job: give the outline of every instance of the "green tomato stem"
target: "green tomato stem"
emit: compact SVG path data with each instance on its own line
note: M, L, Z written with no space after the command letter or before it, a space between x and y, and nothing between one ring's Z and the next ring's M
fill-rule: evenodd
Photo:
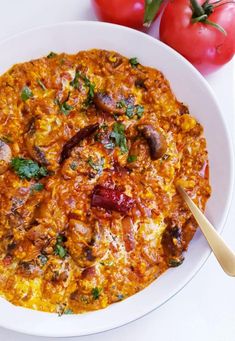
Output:
M197 0L190 0L191 6L192 6L193 14L193 18L199 17L205 14L205 12L203 8L198 2Z
M207 14L204 14L200 16L195 18L192 18L191 22L193 23L200 22L205 22L205 21L207 18L208 17Z
M218 0L211 4L209 0L205 1L202 6L199 4L197 0L190 0L191 5L192 9L192 17L191 22L194 24L200 22L214 27L219 30L219 31L225 35L227 35L226 31L218 24L209 20L208 17L213 13L214 9L220 5L221 0ZM220 4L216 6L213 5L216 4Z
M218 24L211 21L207 19L203 22L214 27L217 29L226 36L227 34L227 33L224 29L223 27Z

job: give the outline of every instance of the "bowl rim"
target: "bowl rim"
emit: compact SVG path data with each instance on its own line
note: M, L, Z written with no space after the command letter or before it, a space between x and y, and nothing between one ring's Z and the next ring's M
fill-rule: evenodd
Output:
M162 42L147 34L127 27L110 23L86 20L65 21L47 25L40 25L17 33L0 41L0 47L11 40L20 38L33 32L48 29L52 29L57 27L70 26L84 26L82 25L112 27L124 31L132 31L134 34L139 35L140 39L148 39L154 44L163 47L178 58L191 69L194 74L196 73L197 76L207 89L218 109L225 133L227 137L227 145L229 149L228 153L231 162L230 166L231 170L231 175L229 181L231 183L231 187L227 195L227 199L221 223L218 227L217 231L221 233L225 226L229 213L234 192L234 152L231 135L226 122L223 117L221 108L213 91L209 84L206 80L195 67L176 51ZM212 252L209 247L204 251L204 256L199 264L195 267L193 272L185 276L184 284L178 288L166 299L163 302L143 313L136 313L124 323L117 323L119 322L112 323L112 326L105 328L97 326L90 331L79 333L70 333L67 331L63 333L51 330L45 333L40 333L26 330L24 327L12 325L11 323L2 324L0 319L0 326L4 328L24 334L37 336L56 337L70 337L90 335L101 333L105 331L116 329L139 319L147 315L163 305L182 290L198 273L205 264ZM30 310L26 308L15 306L17 308Z

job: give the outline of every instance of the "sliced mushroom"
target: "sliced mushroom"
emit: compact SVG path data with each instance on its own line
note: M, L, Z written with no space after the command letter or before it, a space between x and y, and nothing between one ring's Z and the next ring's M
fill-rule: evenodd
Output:
M73 259L79 266L84 268L93 266L97 260L103 257L106 251L107 246L105 240L103 231L100 227L98 223L86 225L84 223L74 219L71 219L69 223L66 246L70 255Z
M114 100L112 96L104 92L96 92L94 98L94 102L97 108L103 111L110 113L121 114L119 115L125 114L125 107L121 107L121 108L117 106L117 102Z
M183 249L182 232L180 228L176 226L174 226L168 225L163 233L161 242L167 262L170 267L175 267L181 264L182 264L183 260L184 259L182 255Z
M11 157L12 155L10 147L4 141L0 140L0 175L4 173L8 168L10 163Z
M138 129L147 142L149 147L151 159L156 160L162 157L165 153L167 149L166 139L165 138L162 134L162 133L157 130L151 125L143 125L138 125Z

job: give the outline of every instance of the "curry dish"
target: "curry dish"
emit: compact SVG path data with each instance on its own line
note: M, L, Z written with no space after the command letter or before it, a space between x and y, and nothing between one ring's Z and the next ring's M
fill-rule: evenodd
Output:
M208 159L202 126L190 115L187 107L176 99L162 73L152 68L140 65L137 58L128 59L115 52L100 50L81 51L74 55L51 53L46 57L16 65L0 77L0 295L14 304L34 309L62 314L79 313L103 308L112 303L120 301L143 289L169 268L181 265L184 259L183 254L197 229L197 224L176 190L176 184L181 184L202 211L210 194Z

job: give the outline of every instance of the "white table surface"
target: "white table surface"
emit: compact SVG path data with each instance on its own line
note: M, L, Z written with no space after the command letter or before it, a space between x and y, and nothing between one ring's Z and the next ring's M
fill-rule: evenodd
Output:
M220 268L212 254L203 268L185 288L169 301L158 309L139 320L120 328L96 335L79 338L80 341L119 341L132 340L139 341L143 340L154 341L158 340L171 341L235 341L235 279L227 277ZM19 32L36 26L72 20L82 20L86 19L93 20L94 16L87 0L0 0L0 40ZM228 64L216 73L207 78L215 92L222 108L227 122L234 139L235 125L235 90L234 86L235 72L234 60ZM222 235L231 247L235 250L235 197ZM0 328L0 341L34 341L41 340L45 341L54 340L51 338L42 338L24 335ZM67 340L74 340L78 338L68 338ZM0 314L5 314L2 310Z

